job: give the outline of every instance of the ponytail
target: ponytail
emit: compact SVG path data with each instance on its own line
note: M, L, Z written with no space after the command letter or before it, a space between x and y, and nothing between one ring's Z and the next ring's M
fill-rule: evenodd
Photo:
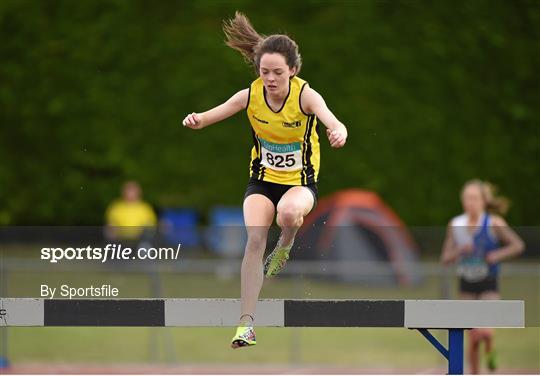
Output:
M225 44L241 53L245 61L254 68L258 75L261 56L266 53L279 53L285 58L287 65L291 68L296 67L295 75L299 74L302 64L302 60L299 52L297 43L288 36L283 34L275 34L268 36L259 34L254 28L246 16L237 10L234 18L224 21L223 26L223 30L226 37Z
M489 182L484 181L483 186L484 192L484 196L486 199L486 207L487 211L494 214L498 214L504 216L508 211L510 204L509 199L503 196L497 195L498 189L496 186Z
M255 30L250 22L245 15L238 11L235 12L235 18L224 21L223 28L226 38L226 45L240 52L247 63L257 69L257 64L255 60L256 48L257 45L264 40L264 37L262 36Z

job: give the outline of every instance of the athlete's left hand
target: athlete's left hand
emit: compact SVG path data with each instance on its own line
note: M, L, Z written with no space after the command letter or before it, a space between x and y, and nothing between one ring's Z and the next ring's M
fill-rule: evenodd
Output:
M486 254L485 258L486 262L490 265L494 264L498 262L497 257L498 256L494 253L496 252L491 252L487 254Z
M346 131L343 129L339 129L331 130L327 128L326 130L327 134L331 147L338 148L342 147L344 146L346 141L347 135Z

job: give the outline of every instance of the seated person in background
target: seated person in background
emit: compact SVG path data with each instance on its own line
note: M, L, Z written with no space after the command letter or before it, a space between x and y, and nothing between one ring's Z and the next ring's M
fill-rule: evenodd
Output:
M108 241L116 241L133 248L142 241L147 241L154 231L157 221L156 215L152 207L147 203L142 200L142 191L140 185L134 181L128 181L123 185L121 198L111 203L107 209L106 214L106 228L105 235Z

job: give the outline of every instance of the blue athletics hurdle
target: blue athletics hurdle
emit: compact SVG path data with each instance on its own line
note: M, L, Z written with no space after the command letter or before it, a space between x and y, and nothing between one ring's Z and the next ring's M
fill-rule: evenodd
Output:
M277 327L400 327L418 330L448 361L448 374L462 374L464 370L463 363L464 344L463 337L465 329L484 327L497 328L524 328L524 301L422 300L307 300L269 299L259 301L255 320L256 326ZM141 326L176 327L237 326L241 302L237 299L100 299L96 300L86 299L72 300L62 299L0 298L0 326ZM428 329L444 329L448 331L448 346L444 346L430 333Z

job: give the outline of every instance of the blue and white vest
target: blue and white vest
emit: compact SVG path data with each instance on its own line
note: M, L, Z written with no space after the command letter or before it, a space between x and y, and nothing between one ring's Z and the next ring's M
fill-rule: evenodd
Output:
M473 244L473 251L469 254L461 256L458 262L457 273L468 282L475 282L480 281L488 277L497 277L500 267L499 263L489 265L486 261L486 254L499 248L499 242L490 226L490 222L491 218L489 214L485 213L480 216L476 231L471 234L468 230L468 214L463 214L454 218L451 223L455 243L458 247L469 244Z

